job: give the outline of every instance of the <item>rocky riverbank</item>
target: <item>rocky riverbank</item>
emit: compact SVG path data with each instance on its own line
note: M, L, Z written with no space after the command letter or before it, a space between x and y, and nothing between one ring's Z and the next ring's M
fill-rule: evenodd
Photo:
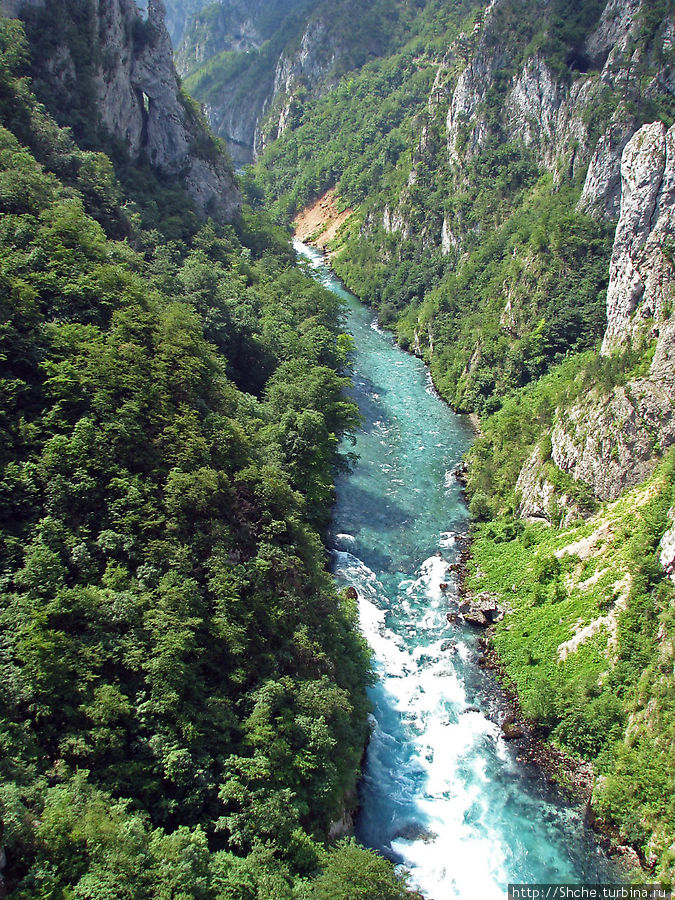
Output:
M599 844L626 877L638 869L648 874L648 868L633 847L621 844L616 834L607 830L595 817L591 803L596 774L591 763L566 753L549 742L547 730L527 719L523 713L516 686L509 677L503 664L491 643L496 626L510 611L506 606L500 607L495 598L488 592L473 594L467 589L468 564L471 557L471 537L467 536L456 568L459 578L459 597L458 612L448 612L448 618L452 623L460 618L482 631L477 643L481 653L477 663L494 676L497 695L491 718L500 726L505 740L512 744L519 762L533 766L573 804L583 810L586 824L595 832Z

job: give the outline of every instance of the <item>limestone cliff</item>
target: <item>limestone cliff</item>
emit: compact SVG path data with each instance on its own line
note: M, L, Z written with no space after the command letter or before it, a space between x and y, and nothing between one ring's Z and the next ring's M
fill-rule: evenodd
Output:
M675 523L664 535L659 546L661 564L668 575L675 583ZM675 509L670 509L670 519L675 522Z
M559 468L592 487L595 496L602 500L614 500L626 489L640 483L651 474L665 451L675 443L675 318L673 311L675 276L671 246L675 213L675 126L668 131L660 121L644 126L628 144L623 152L621 210L614 243L607 296L607 327L603 344L604 354L631 347L637 350L653 345L653 357L646 373L607 393L599 390L558 415L551 435L552 459ZM521 474L520 487L536 485L530 461ZM522 510L535 506L540 490L527 490Z
M344 72L359 68L367 59L383 54L396 27L399 2L390 4L386 9L376 2L361 3L356 0L240 0L216 0L192 20L178 54L179 68L192 95L204 104L214 131L226 141L235 161L246 164L258 156L267 145L299 120L304 102L322 95L335 85Z
M142 13L133 0L90 0L87 19L77 22L79 40L88 42L91 62L87 75L90 89L85 114L98 120L105 131L123 145L132 161L148 160L164 177L182 180L200 214L232 219L240 208L240 197L229 162L210 136L197 108L181 90L174 66L172 46L164 21L164 7L161 0L149 0L146 13ZM36 88L47 85L55 115L72 103L73 96L83 91L81 74L82 54L66 44L57 42L49 56L35 61L37 71ZM71 11L48 7L33 14L32 25L38 31L50 26L50 16L67 17Z
M266 41L274 40L276 32L293 13L309 7L308 0L259 0L192 0L184 17L185 33L180 43L176 45L176 63L180 75L187 75L220 53L244 54L259 51Z
M667 130L663 123L656 122L642 128L625 148L621 165L622 183L621 214L617 228L610 269L610 281L607 297L608 322L602 352L606 354L619 345L629 343L650 327L658 335L658 328L672 313L674 278L672 252L675 221L675 129Z
M306 0L283 0L273 3L268 0L231 0L211 4L192 20L177 57L178 70L187 77L187 83L193 94L203 101L214 132L225 140L235 161L242 164L250 162L266 143L281 134L292 118L294 102L297 93L319 92L328 85L327 77L342 54L340 35L329 28L320 8L312 12L314 5Z
M446 122L449 161L458 167L484 147L496 124L488 113L488 98L507 71L513 71L502 108L494 114L505 138L518 140L534 151L540 164L553 171L556 177L566 170L574 175L589 168L579 208L598 216L615 218L618 213L621 153L639 125L635 109L663 89L661 73L639 84L647 65L636 46L644 4L639 0L609 0L597 24L588 33L582 46L568 52L566 72L557 71L539 49L520 63L516 61L522 50L499 39L504 28L503 17L508 14L509 0L493 0L468 38L473 50L452 94ZM664 21L659 49L665 60L672 58L673 15ZM610 101L614 111L598 136L595 109Z
M188 22L203 9L211 3L211 0L164 0L166 9L166 25L168 30L174 47L178 47L183 38Z

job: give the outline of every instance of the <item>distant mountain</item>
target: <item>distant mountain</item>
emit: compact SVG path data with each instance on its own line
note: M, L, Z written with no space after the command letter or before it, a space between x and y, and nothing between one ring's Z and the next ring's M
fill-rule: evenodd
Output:
M204 7L208 6L211 0L164 0L164 4L166 9L166 25L170 35L174 48L178 47L184 35L186 26L192 16L200 12ZM144 4L148 0L143 0ZM138 3L139 7L143 4Z
M250 162L266 143L283 132L295 116L299 101L317 96L336 83L345 72L357 69L369 59L380 57L402 41L421 4L410 3L405 0L341 0L317 3L309 0L288 0L284 2L229 0L206 5L190 22L177 56L178 67L191 94L205 105L210 122L216 134L225 139L233 158L240 163Z

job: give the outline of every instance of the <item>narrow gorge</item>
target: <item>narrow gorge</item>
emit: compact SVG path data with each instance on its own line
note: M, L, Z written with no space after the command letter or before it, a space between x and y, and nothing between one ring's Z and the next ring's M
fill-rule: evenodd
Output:
M463 601L458 592L461 549L467 546L468 515L455 471L473 436L469 421L452 413L433 389L428 371L418 360L402 352L378 326L373 314L342 288L315 249L295 243L322 282L346 301L347 326L355 342L352 392L364 420L353 449L359 456L350 474L339 478L330 539L333 567L339 584L358 593L361 627L373 652L377 682L371 690L372 728L360 790L356 832L359 839L410 871L410 885L427 897L503 897L510 883L599 883L620 880L622 875L603 855L579 808L574 808L527 756L527 744L518 739L510 744L506 705L492 673L481 668L480 629L462 617Z
M0 897L17 900L394 900L506 895L508 884L673 883L675 862L675 0L0 0Z

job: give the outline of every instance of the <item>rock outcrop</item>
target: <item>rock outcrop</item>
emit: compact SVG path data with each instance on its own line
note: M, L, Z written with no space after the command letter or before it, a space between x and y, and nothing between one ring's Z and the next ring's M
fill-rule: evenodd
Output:
M550 170L557 179L567 172L574 176L588 170L578 209L595 217L615 220L619 213L622 152L640 125L636 112L645 98L668 88L663 79L675 78L666 65L657 79L641 85L642 59L635 46L642 19L642 0L609 0L596 26L590 30L583 45L568 56L569 78L556 73L541 50L528 57L512 77L502 108L490 109L490 97L504 77L504 72L514 68L516 50L501 38L502 13L508 16L508 0L493 0L471 35L464 36L472 47L466 67L458 79L450 103L446 122L449 163L459 167L483 149L493 129L510 139L520 141L533 152L538 164ZM617 106L604 132L598 137L593 112L610 98ZM672 51L674 26L672 14L663 23L661 55L665 60Z
M211 137L198 109L181 90L173 61L173 49L164 21L165 10L161 0L149 0L146 11L141 11L134 0L92 0L89 18L86 23L94 67L90 114L99 121L107 133L121 142L134 162L146 159L163 175L183 182L199 213L231 220L239 213L241 201L230 163ZM40 78L48 84L54 102L66 108L78 86L78 53L65 44L58 44L50 58L37 61Z
M303 31L297 47L283 52L277 63L272 90L262 107L259 124L267 116L264 132L259 126L254 137L254 154L260 153L268 142L280 136L291 123L296 93L302 88L313 93L321 93L336 82L331 77L338 60L346 51L341 37L335 34L322 17L318 16L309 21Z
M675 275L668 240L672 241L675 222L675 127L668 130L662 122L655 122L641 128L624 150L621 168L622 183L621 214L617 228L610 267L610 280L607 296L607 330L603 341L602 352L607 354L620 345L628 342L644 329L646 320L653 320L657 325L667 318L672 304Z
M662 539L659 547L661 564L670 578L675 582L675 509L671 509L669 514L670 518L674 523L672 527L667 530Z
M660 453L675 442L675 412L672 401L672 387L654 378L640 378L615 389L609 396L603 395L576 405L559 417L552 432L552 457L558 467L578 480L590 485L596 497L602 500L617 499L623 491L640 483L652 474L660 458Z
M599 139L590 162L581 196L577 209L594 217L615 220L619 217L621 196L621 174L620 170L622 154L626 145L636 130L637 124L635 117L624 104L619 104L607 129Z
M556 75L542 53L537 51L525 61L513 77L502 109L493 113L507 138L520 140L535 153L538 162L559 176L562 168L570 168L573 174L583 170L596 151L597 155L583 203L585 209L599 215L615 215L618 211L619 165L623 148L635 130L635 122L627 115L619 116L597 146L593 146L587 113L607 90L630 81L630 66L626 56L630 41L639 23L640 0L610 0L599 22L589 34L583 48L568 63L575 78L571 82ZM485 109L490 91L514 63L508 44L500 39L502 7L508 7L506 0L493 0L469 39L476 46L454 90L446 122L449 160L456 164L483 148L493 125Z
M523 518L542 521L557 525L566 525L583 513L578 505L572 498L556 489L549 476L541 445L537 445L521 469L516 486L516 492L519 498L519 515Z
M224 157L211 146L203 126L180 89L174 65L171 42L164 23L164 8L161 0L149 0L147 21L143 25L144 40L129 47L129 35L138 30L139 13L133 0L98 0L98 21L102 56L106 63L102 64L97 76L98 105L103 123L110 132L124 141L133 160L145 157L165 175L183 177L188 191L200 213L220 215L231 219L240 209L240 199L231 170ZM194 147L200 142L207 145L202 155Z

